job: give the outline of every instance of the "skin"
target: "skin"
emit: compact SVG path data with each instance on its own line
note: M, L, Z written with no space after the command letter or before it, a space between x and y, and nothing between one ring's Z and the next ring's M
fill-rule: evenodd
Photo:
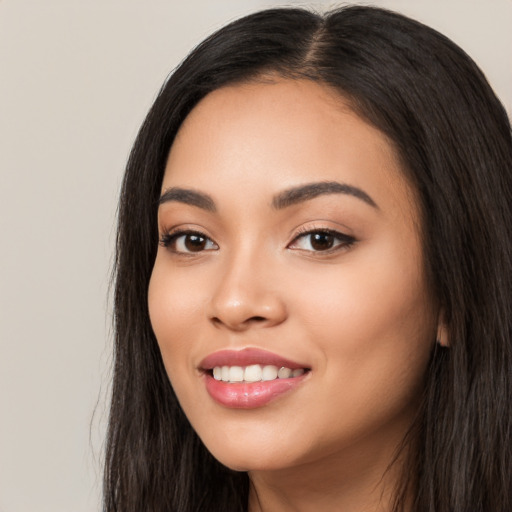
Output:
M215 204L216 212L178 200L161 203L157 218L162 239L174 229L193 230L206 236L202 250L188 252L190 237L183 235L166 247L160 244L149 288L150 318L171 383L188 418L208 449L222 463L234 469L248 471L251 480L250 511L387 511L399 467L386 471L415 414L427 364L438 330L438 312L426 282L419 232L419 216L413 192L404 177L392 145L383 134L356 115L339 94L314 82L277 79L221 88L205 97L185 120L170 151L161 192L176 186L208 194ZM207 394L199 362L214 351L257 347L306 364L311 370L298 387L264 406L247 410L228 408L218 404ZM271 204L281 191L313 182L340 182L363 190L375 205L347 193L327 193L278 210ZM330 229L354 238L353 244L334 237L331 250L315 250L306 231Z

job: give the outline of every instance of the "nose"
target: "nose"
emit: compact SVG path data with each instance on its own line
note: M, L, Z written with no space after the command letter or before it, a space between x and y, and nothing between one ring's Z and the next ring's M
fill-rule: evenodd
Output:
M244 331L251 328L259 328L277 326L287 318L287 312L283 298L283 292L279 290L275 276L270 267L262 261L256 261L255 255L251 257L239 257L235 260L225 262L225 270L219 273L217 277L217 284L211 299L209 307L209 319L217 327L222 327L235 331Z

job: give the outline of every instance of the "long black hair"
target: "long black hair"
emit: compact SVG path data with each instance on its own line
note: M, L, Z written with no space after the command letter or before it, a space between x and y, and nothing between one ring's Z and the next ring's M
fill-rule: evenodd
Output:
M167 376L149 318L146 294L158 246L157 207L167 156L180 125L197 103L208 93L225 85L250 81L269 74L311 80L334 87L350 103L354 111L385 133L395 146L405 175L416 191L422 216L421 232L429 283L445 317L450 348L435 348L432 354L421 407L405 441L410 451L397 492L396 509L400 509L404 492L412 494L414 512L510 512L512 508L512 341L512 143L509 119L478 67L460 48L436 31L396 13L372 7L351 6L321 16L301 9L273 9L253 14L228 25L200 44L166 81L144 123L131 152L121 192L115 273L115 365L104 480L104 511L109 512L241 512L247 509L249 482L247 475L226 469L208 453L181 410Z

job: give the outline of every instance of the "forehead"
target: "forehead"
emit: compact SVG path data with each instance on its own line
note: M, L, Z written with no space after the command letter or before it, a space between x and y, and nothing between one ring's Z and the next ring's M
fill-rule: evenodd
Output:
M406 181L396 152L391 141L381 132L354 112L348 100L332 88L311 81L278 79L270 81L253 82L225 87L210 93L192 110L182 125L170 151L162 189L172 186L186 186L212 192L227 184L239 187L240 194L243 190L272 194L276 189L296 186L306 182L327 181L340 181L364 189L372 196L388 196L395 199L404 208L414 208L414 193Z

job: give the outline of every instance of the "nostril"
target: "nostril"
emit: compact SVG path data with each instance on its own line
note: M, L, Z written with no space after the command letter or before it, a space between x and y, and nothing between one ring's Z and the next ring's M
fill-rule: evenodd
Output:
M258 316L256 315L241 321L231 322L227 319L223 320L222 318L218 317L212 317L211 320L212 323L217 326L225 325L231 328L236 329L241 329L243 330L247 328L252 324L261 324L269 320L263 316Z
M243 281L240 276L236 276L239 282L228 276L229 280L223 279L222 282L206 304L206 314L210 324L216 328L226 328L236 331L242 331L252 328L272 327L281 323L288 317L285 305L278 294L268 290L262 284L255 286L244 277Z

